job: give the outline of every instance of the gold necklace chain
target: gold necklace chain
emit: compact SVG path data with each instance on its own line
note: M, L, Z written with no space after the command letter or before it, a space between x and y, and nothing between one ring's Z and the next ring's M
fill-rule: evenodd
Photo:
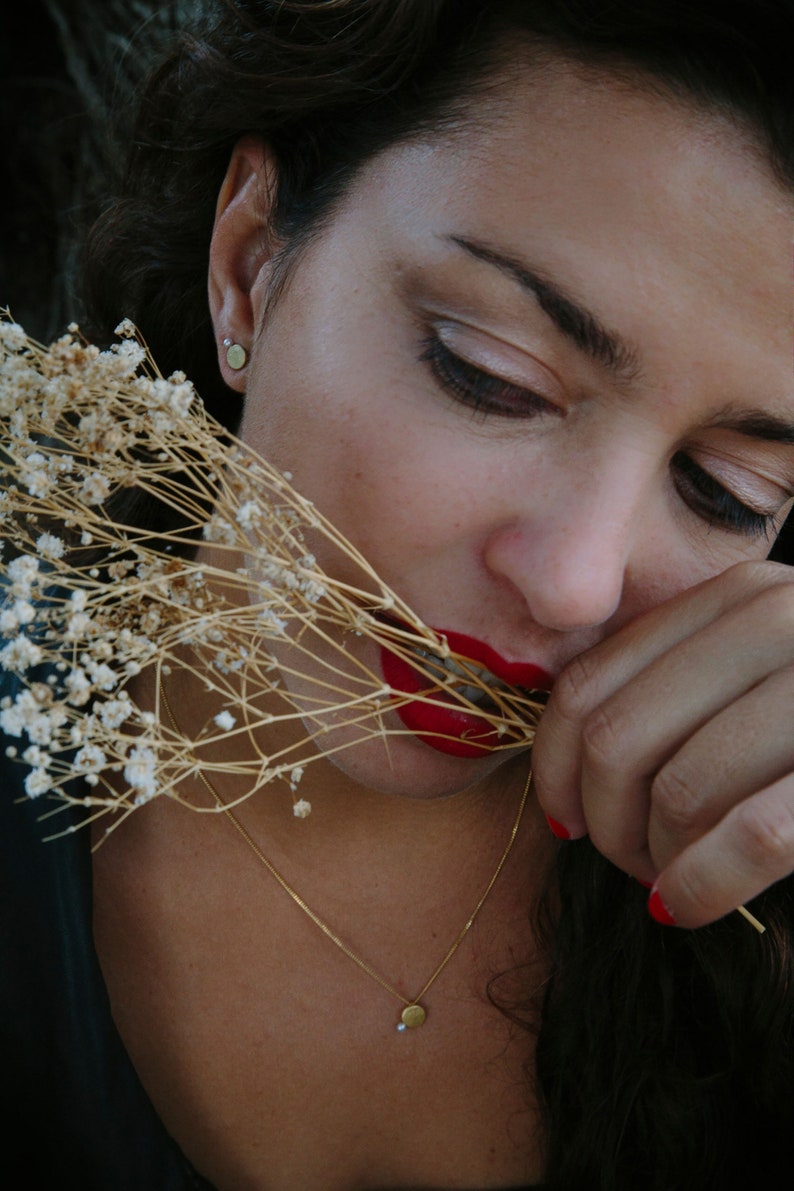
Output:
M530 787L532 774L530 769L523 791L518 810L507 844L494 872L471 914L439 964L414 999L408 999L371 965L348 946L339 936L305 901L268 859L245 827L228 807L200 767L198 777L258 859L284 891L324 934L332 942L359 968L404 1005L397 1028L400 1032L421 1026L426 1021L427 1011L421 1001L455 954L473 925L502 870L510 854L520 826ZM158 686L162 701L173 730L182 735L169 703L161 677Z

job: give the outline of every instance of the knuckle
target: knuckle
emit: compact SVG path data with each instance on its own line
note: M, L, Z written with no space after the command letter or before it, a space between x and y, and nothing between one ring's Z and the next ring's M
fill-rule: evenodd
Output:
M777 563L764 560L747 560L735 564L723 573L723 578L732 594L738 597L744 597L771 591L780 588L784 591L788 590L791 598L793 576L789 573L790 569Z
M768 803L759 805L749 802L736 809L735 817L741 851L752 865L762 870L769 868L776 870L783 861L788 861L794 853L794 810L783 803Z
M779 582L755 594L750 603L751 611L758 617L758 623L764 625L767 631L789 636L794 632L794 584Z
M602 772L615 767L619 756L627 752L627 726L623 717L615 714L611 704L607 702L588 715L584 722L582 730L582 745L585 762L590 767Z
M586 653L577 656L567 665L555 683L553 697L559 714L565 719L571 721L579 721L588 713L593 701L593 692L595 684L595 663Z
M697 823L702 814L704 798L702 785L691 778L680 766L667 765L653 779L650 792L653 811L664 831L673 834L689 834Z

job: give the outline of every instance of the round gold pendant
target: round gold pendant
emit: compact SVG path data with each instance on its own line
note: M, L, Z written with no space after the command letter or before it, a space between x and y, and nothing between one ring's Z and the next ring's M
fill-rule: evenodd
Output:
M404 1028L412 1029L417 1028L424 1024L426 1017L426 1011L420 1004L410 1004L404 1009L401 1014L402 1027L397 1028Z

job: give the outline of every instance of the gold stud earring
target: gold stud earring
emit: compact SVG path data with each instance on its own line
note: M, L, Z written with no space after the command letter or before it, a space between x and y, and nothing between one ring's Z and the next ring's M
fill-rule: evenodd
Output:
M246 365L247 361L247 353L243 346L232 341L229 337L223 339L223 345L226 349L226 361L230 368L236 371L243 369Z

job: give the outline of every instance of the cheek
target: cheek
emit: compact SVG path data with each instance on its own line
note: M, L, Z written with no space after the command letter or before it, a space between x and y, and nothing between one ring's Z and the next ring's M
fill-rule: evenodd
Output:
M464 524L463 510L464 494L456 485L445 482L431 434L418 433L412 424L392 416L376 417L366 405L354 410L327 435L303 437L297 445L301 454L294 470L296 484L381 573L389 583L422 558L452 550Z
M269 366L252 374L241 435L249 445L292 478L292 482L376 567L387 582L404 573L414 560L451 551L477 520L478 504L475 493L484 491L482 450L470 445L448 412L436 406L433 395L412 377L371 375L366 357L355 367L348 355L341 367L337 361L302 359L278 353L267 356Z
M669 510L664 507L655 527L649 527L635 547L626 570L623 598L618 616L612 627L617 628L645 612L722 573L740 562L765 559L770 545L762 539L753 539L684 524L680 514L671 517Z

